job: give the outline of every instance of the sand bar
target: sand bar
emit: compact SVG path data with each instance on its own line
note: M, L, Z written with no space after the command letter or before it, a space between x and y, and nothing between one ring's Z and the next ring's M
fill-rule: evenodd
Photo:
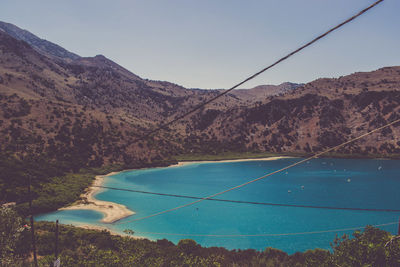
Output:
M104 182L105 177L110 176L117 174L117 172L113 172L106 175L102 175L96 176L92 186L87 189L85 193L81 195L81 200L78 201L70 206L61 208L58 210L75 210L79 209L94 210L102 213L104 216L100 222L107 223L112 223L121 219L129 216L135 214L135 213L122 204L118 204L113 202L99 200L95 198L95 195L101 191L102 189L98 187L92 187L95 186L101 186Z
M288 158L292 158L294 157L284 156L276 156L274 157L257 158L239 159L225 160L205 161L189 161L179 162L176 164L169 166L170 167L178 167L187 165L191 164L202 163L223 163L236 162L255 161L268 161L281 159Z

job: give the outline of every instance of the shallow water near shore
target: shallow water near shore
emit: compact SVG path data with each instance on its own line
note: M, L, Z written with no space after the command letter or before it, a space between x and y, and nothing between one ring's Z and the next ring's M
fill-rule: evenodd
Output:
M141 221L122 224L104 224L100 222L102 214L88 210L65 210L37 216L35 220L59 221L66 224L92 224L98 226L103 226L120 233L126 229L133 229L136 234L153 240L165 238L176 243L181 239L190 238L205 246L221 246L231 249L244 249L251 248L259 250L272 247L291 253L317 248L329 249L336 235L351 234L354 230L320 233L308 233L322 231L398 222L400 213L319 209L271 206L213 201L203 201L192 206ZM316 159L218 197L222 199L289 204L311 205L356 208L400 209L400 195L397 190L400 186L400 161L396 160L326 159ZM178 167L126 171L106 178L104 185L114 187L146 191L203 197L243 183L298 161L299 157L269 161L257 161L210 163L195 163ZM123 222L138 218L191 202L193 199L180 198L110 190L104 190L96 195L96 199L121 203L137 213L121 220ZM393 224L379 228L396 233L397 225ZM262 234L267 236L248 236L220 237L212 235L257 235ZM297 235L280 235L289 233Z

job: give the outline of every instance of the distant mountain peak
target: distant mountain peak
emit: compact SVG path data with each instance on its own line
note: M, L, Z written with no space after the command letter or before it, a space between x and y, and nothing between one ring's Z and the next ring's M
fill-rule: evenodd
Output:
M107 69L119 72L119 73L134 79L141 79L139 76L126 69L108 58L101 54L100 54L93 57L81 57L73 61L72 62L72 63L77 64L88 67L96 67L102 69Z
M289 82L285 82L278 85L260 85L250 89L240 89L232 91L231 94L235 95L237 97L244 99L253 101L259 99L264 99L270 96L274 96L284 94L288 92L290 92L303 85L304 84L300 84Z
M27 43L34 48L38 52L47 56L58 58L66 60L74 60L80 58L80 56L69 51L56 44L40 38L28 31L20 28L10 23L0 21L0 30L8 34L16 39L21 40Z

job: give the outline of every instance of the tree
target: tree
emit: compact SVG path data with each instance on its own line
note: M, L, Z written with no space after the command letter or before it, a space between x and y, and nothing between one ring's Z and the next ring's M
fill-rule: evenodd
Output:
M18 266L22 264L22 258L18 252L18 247L19 243L22 238L22 234L26 227L22 226L22 220L16 212L12 209L8 207L4 206L0 206L0 266Z
M398 239L390 243L392 237L390 233L367 225L363 233L359 231L354 232L351 240L346 234L341 238L336 238L333 245L334 252L333 257L333 262L338 266L400 266L400 243Z
M200 248L201 248L201 246L197 244L194 240L190 239L181 239L178 244L178 248L187 254L189 254L193 253Z
M125 229L123 232L128 235L134 235L134 231L130 229Z

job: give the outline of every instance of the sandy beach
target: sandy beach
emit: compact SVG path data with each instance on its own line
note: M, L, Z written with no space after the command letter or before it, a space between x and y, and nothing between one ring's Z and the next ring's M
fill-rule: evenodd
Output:
M191 164L202 163L223 163L236 162L255 161L266 161L282 159L287 158L291 158L293 157L285 156L278 156L274 157L258 158L240 159L224 160L206 161L190 161L178 162L178 164L175 164L168 167L178 167L187 165Z
M135 214L135 213L123 205L112 202L97 200L94 196L103 189L93 186L100 186L103 184L105 177L110 176L117 174L117 172L113 172L106 175L102 175L96 176L94 181L91 187L89 187L85 193L81 195L81 200L78 201L70 206L58 209L61 210L72 210L81 209L94 210L102 213L104 216L101 222L106 223L112 223L121 219L129 216Z
M95 195L103 190L102 188L93 186L100 186L104 183L104 179L108 176L110 176L120 173L118 172L112 172L108 174L96 176L94 181L91 187L89 187L85 193L81 195L81 200L78 201L70 206L58 209L61 210L74 210L79 209L94 210L102 213L104 216L101 222L106 223L112 223L129 216L130 216L136 213L126 207L126 206L112 202L99 200L95 198ZM284 158L289 158L291 157L280 156L278 157L256 158L227 160L209 161L192 161L178 162L178 164L175 164L168 167L169 168L184 166L186 165L200 163L210 163L233 162L256 161L265 161L276 160ZM112 231L106 227L97 226L93 225L80 225L80 227L88 228L93 229L98 229Z

